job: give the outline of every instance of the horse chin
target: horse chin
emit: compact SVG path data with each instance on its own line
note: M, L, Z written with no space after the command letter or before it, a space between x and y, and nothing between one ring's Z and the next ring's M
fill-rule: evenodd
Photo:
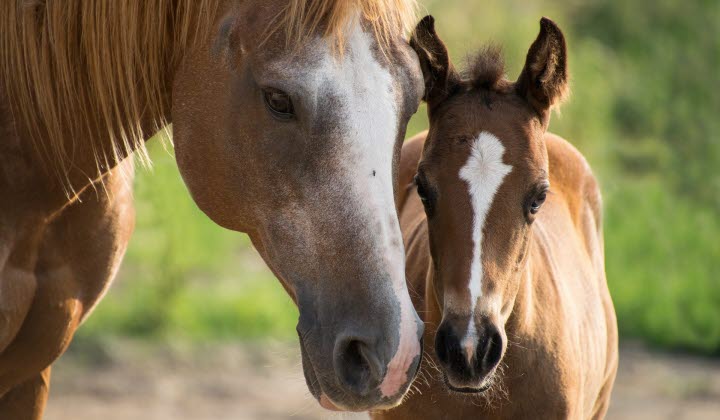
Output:
M380 398L373 404L352 404L348 405L344 402L333 399L328 391L333 391L332 389L328 390L324 390L319 379L319 375L316 370L308 354L302 339L300 339L300 345L303 371L306 383L311 394L318 402L320 406L329 411L346 412L382 411L396 407L402 403L404 396L412 382L411 380L393 400ZM420 361L416 367L413 378L418 374L420 366Z
M354 409L344 407L340 404L333 401L323 390L319 380L318 375L307 353L302 339L300 339L300 344L302 364L305 380L309 390L314 398L317 400L320 406L327 410L340 412L345 411L366 411L364 410L352 410Z
M444 383L448 390L453 393L468 394L481 394L491 389L495 381L495 371L482 379L478 385L453 385L448 378L447 374L443 374Z
M317 375L314 368L308 358L303 353L303 361L302 361L305 379L309 390L313 396L318 402L321 407L327 410L340 412L349 410L340 407L326 394L322 391L321 386L317 378Z
M324 408L331 411L345 411L341 409L340 409L325 394L321 394L319 399L318 400L320 405Z
M300 345L302 364L303 371L306 383L309 390L315 399L319 401L322 405L322 400L323 395L317 375L310 359L307 354L302 338L299 341Z

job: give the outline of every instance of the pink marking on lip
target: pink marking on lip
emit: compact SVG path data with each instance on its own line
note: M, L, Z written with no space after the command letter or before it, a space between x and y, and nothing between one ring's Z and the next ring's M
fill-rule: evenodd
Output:
M325 409L333 411L344 411L339 408L323 393L320 397L319 400L320 405Z
M408 371L414 359L420 355L420 344L417 338L417 327L413 315L414 310L409 297L401 299L401 311L400 340L397 352L388 364L385 377L380 385L380 390L384 398L395 396L408 381Z

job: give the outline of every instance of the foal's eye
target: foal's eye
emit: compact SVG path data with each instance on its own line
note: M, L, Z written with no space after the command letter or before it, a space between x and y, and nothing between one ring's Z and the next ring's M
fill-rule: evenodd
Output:
M427 201L427 193L424 186L421 182L417 174L414 178L414 182L416 186L417 190L417 192L422 202L423 201Z
M268 108L274 117L283 120L291 120L294 116L294 108L290 96L284 92L274 88L264 88L263 93L265 102Z
M417 175L414 178L414 183L415 183L418 195L425 209L427 215L430 216L432 213L432 206L431 195L422 179Z

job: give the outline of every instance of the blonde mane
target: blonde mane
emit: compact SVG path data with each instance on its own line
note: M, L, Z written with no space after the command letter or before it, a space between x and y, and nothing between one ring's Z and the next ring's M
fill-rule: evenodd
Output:
M288 43L302 43L307 37L321 29L323 36L335 39L338 46L343 45L345 32L350 22L359 14L364 20L368 22L383 52L389 47L392 37L399 33L406 34L412 30L416 22L416 14L417 4L415 0L289 0L287 6L281 13L278 25L270 31L285 28Z
M95 1L76 0L52 1L36 0L0 0L0 87L9 101L14 120L27 130L46 167L65 182L75 154L91 147L100 174L133 152L140 151L143 158L148 125L156 130L167 126L168 104L165 95L171 82L169 69L176 68L185 49L206 35L214 20L219 0L155 0L147 3L135 0ZM415 19L415 0L289 0L280 15L277 28L286 30L288 38L300 39L322 28L325 36L334 36L341 40L347 23L359 12L370 24L380 45L388 45L394 30L409 30ZM87 139L94 139L103 134L109 138L100 145Z
M65 181L76 149L92 146L99 174L137 149L144 153L144 135L140 122L150 122L158 129L166 125L165 116L169 111L160 93L166 90L169 83L167 69L174 68L181 57L177 54L191 43L200 29L209 27L218 0L158 0L146 4L135 0L91 1L72 0L62 1L11 1L0 1L0 76L15 119L26 128L46 167ZM99 148L89 140L105 133L111 139L105 147Z

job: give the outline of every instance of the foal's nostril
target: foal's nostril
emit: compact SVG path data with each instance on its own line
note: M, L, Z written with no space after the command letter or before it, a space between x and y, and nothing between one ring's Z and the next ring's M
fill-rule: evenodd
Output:
M489 327L488 334L486 334L481 347L483 352L478 355L479 362L482 369L487 372L496 366L500 361L502 354L502 337L495 327Z
M455 381L466 382L476 381L489 373L501 360L503 347L502 336L496 327L491 324L484 327L478 327L477 335L479 336L476 346L468 358L467 349L463 347L463 340L455 331L451 323L443 322L436 333L435 346L436 354L441 365L446 369L446 373Z
M455 374L463 378L470 378L472 374L472 370L467 361L464 351L461 346L460 339L455 332L453 328L450 324L442 324L436 334L435 345L436 354L440 362Z
M338 374L338 378L343 386L349 391L356 395L363 396L367 395L372 389L378 385L382 376L379 363L372 353L367 344L360 340L354 339L346 340L338 347L336 357L336 370Z

